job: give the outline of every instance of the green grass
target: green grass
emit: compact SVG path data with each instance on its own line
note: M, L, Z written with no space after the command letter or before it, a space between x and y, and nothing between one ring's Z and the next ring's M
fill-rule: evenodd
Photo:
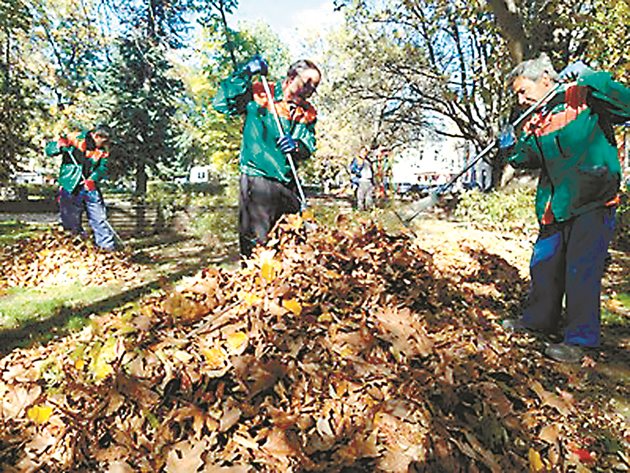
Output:
M120 288L119 284L104 286L85 286L78 283L65 286L52 286L44 288L10 288L6 294L0 298L0 330L4 330L18 328L35 322L44 321L53 317L58 314L64 309L78 308L108 297L119 292ZM69 328L75 325L80 326L80 322L70 317Z
M39 225L29 224L15 220L13 221L6 221L0 222L0 246L10 245L22 239L30 237L49 227L46 225Z
M608 325L630 328L630 318L626 314L610 310L606 307L602 307L601 318L603 324ZM630 293L619 293L614 296L614 300L618 301L625 309L630 309Z
M617 293L617 298L621 304L625 307L630 309L630 293L619 293L618 295Z

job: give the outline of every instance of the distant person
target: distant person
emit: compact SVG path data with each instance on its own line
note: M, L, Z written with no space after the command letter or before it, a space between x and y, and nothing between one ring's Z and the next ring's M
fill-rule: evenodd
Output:
M563 343L549 345L544 353L559 362L578 362L582 357L584 347L598 347L600 343L600 294L607 249L613 235L621 172L612 125L630 119L630 89L612 80L609 73L590 70L581 63L570 65L563 73L565 79L577 79L573 82L558 85L558 76L547 56L543 54L538 58L523 62L513 70L508 79L521 107L531 107L557 87L557 91L538 107L524 125L518 142L510 129L499 138L500 146L509 150L509 163L517 168L540 169L535 208L541 229L534 247L530 265L531 283L527 304L520 319L504 321L504 327L514 330L533 330L552 333L558 331L565 297L567 319Z
M239 238L241 255L249 258L255 245L266 243L269 232L282 215L299 212L300 206L296 185L286 154L290 154L295 162L305 160L315 151L315 128L317 113L308 100L316 90L321 80L321 72L313 62L303 59L292 64L283 80L269 86L285 135L280 135L272 113L272 104L267 97L262 83L252 80L253 75L267 75L268 65L262 57L255 56L241 68L221 82L213 103L216 110L229 115L246 114L240 154Z
M355 190L356 206L358 210L369 210L373 207L374 201L374 175L373 164L369 156L369 147L363 147L360 151L358 156L353 159L349 168Z
M82 214L86 210L88 222L93 232L96 245L103 250L110 251L115 249L115 234L106 217L106 207L98 184L107 177L107 162L109 155L111 132L108 126L100 125L91 130L64 135L57 140L47 143L45 150L46 155L50 157L60 155L62 159L58 179L60 187L59 196L59 203L61 222L64 229L74 234L87 235L82 226Z
M391 172L389 160L389 150L380 145L376 152L376 180L375 178L379 198L383 199L387 199L390 182L390 174Z

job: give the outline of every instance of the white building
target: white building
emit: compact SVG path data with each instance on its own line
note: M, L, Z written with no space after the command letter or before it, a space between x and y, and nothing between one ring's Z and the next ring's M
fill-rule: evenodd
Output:
M214 167L209 165L205 165L203 166L193 166L190 171L189 176L189 183L204 183L209 181L214 171Z
M45 181L44 176L42 173L35 171L22 171L16 173L13 179L16 184L35 184L42 185Z
M443 184L449 181L463 170L466 165L476 156L476 152L467 140L437 135L432 135L423 140L405 147L395 156L392 169L392 180L395 185L405 187L416 185L434 185ZM454 187L456 188L466 183L476 183L479 187L486 189L491 185L492 167L483 160L460 178Z

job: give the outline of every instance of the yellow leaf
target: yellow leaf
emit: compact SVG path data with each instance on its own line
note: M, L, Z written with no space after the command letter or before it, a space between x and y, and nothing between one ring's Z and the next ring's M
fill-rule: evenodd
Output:
M27 410L27 417L35 422L35 423L42 424L48 421L52 414L53 410L51 406L45 405L34 405Z
M220 369L224 367L227 357L227 353L220 347L214 347L210 348L205 348L200 351L205 356L206 362L210 369Z
M80 371L81 370L83 369L85 365L85 361L82 359L77 359L74 364L75 368Z
M96 380L102 380L108 376L114 371L111 364L124 353L124 344L122 340L111 336L100 348L96 347L93 350L92 357L92 361L90 365L91 372Z
M236 332L231 334L226 337L226 341L230 352L236 354L242 353L246 347L248 342L248 336L243 332Z
M275 268L274 261L270 259L266 259L262 261L261 270L261 277L268 281L272 281L275 277Z
M313 220L314 218L314 213L311 209L307 209L302 212L302 218L305 220Z
M282 306L294 314L299 316L301 314L302 310L302 306L298 301L294 299L289 299L291 300L283 300L282 302Z
M323 323L328 322L332 322L332 317L329 312L322 314L318 317L318 322Z
M538 451L530 447L528 455L530 466L530 472L535 473L543 471L544 467L541 457Z
M262 301L262 298L255 294L247 292L242 292L241 295L241 299L247 304L251 306L254 306L258 304Z
M102 380L108 376L113 372L113 368L105 361L101 360L97 360L92 366L92 372L96 380Z
M273 257L275 253L274 251L264 251L260 253L261 269L261 278L268 281L272 281L276 278L278 270L281 268L280 262L276 261Z
M346 358L354 355L354 350L347 345L340 350L339 354L342 358Z
M303 217L299 215L295 214L290 214L288 217L288 221L287 223L289 227L290 228L296 230L296 231L301 229L303 225Z

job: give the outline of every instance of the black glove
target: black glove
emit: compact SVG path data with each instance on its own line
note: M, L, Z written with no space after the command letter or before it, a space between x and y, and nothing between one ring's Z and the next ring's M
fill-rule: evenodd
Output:
M277 144L280 149L283 153L292 153L297 151L298 147L297 143L290 134L286 134L277 140Z
M497 140L497 144L500 150L506 150L510 148L515 145L516 141L516 137L515 132L513 125L508 124L500 132Z
M244 67L244 71L249 75L252 76L256 74L267 75L268 71L268 64L260 55L256 54L249 61Z
M564 69L560 72L559 77L559 82L571 82L576 80L584 71L588 69L587 65L581 61L577 61L570 64Z

